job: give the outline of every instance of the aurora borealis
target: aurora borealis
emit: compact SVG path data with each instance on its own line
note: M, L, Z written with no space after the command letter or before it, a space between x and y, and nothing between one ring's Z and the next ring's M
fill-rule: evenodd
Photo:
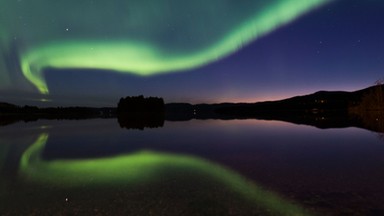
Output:
M54 186L61 188L85 188L95 191L99 190L105 187L110 189L117 188L124 190L144 184L149 187L163 181L171 183L173 187L176 180L187 181L181 178L183 171L187 171L188 179L193 179L194 176L205 184L212 183L222 190L224 194L231 190L236 196L231 198L250 202L254 205L266 209L274 214L281 215L308 215L306 210L295 204L274 193L264 189L251 181L231 170L227 169L209 161L198 157L149 151L144 151L134 152L130 154L123 154L105 158L87 159L59 160L46 161L42 158L42 154L49 137L48 133L44 132L39 135L36 141L29 146L21 157L19 170L20 178L35 184ZM190 194L183 194L183 199L190 199ZM199 184L197 181L193 184Z
M333 45L334 40L327 40L328 35L338 34L337 29L332 32L319 29L315 32L309 28L301 27L296 34L296 44L291 42L292 37L278 31L295 25L298 21L318 24L318 19L323 17L322 11L335 10L333 17L325 19L329 23L337 21L348 24L348 20L341 20L350 15L343 11L336 11L345 6L356 5L357 1L317 0L304 1L300 0L246 1L215 0L211 1L188 1L166 0L158 1L116 0L105 2L91 0L54 2L45 0L33 1L17 0L0 0L0 7L0 91L8 93L14 91L31 94L44 94L39 97L55 99L55 95L62 95L69 99L78 88L90 89L84 96L95 96L109 98L118 94L135 93L151 94L155 92L171 101L179 100L199 100L200 91L210 91L208 98L200 98L204 101L213 98L227 98L233 100L240 95L244 98L250 97L251 93L262 89L269 94L254 96L254 100L260 100L276 93L263 85L274 87L275 83L262 81L276 77L283 80L287 76L299 76L294 80L301 83L311 82L312 74L322 77L329 77L331 73L346 73L345 60L330 62L327 56L318 61L319 45L332 47L329 52L338 48ZM320 34L324 36L313 43L314 51L310 56L306 52L307 41ZM370 81L376 79L379 66L372 64ZM266 42L276 34L283 34L276 39L282 45ZM369 1L367 9L383 5L378 1ZM302 67L298 67L292 57L303 60ZM356 51L345 57L352 60L356 57ZM313 13L321 13L317 17L310 19ZM365 42L366 36L355 39ZM296 91L303 90L303 86L297 86ZM237 60L238 55L249 57ZM104 72L102 76L92 70ZM180 90L179 96L174 93L176 89ZM363 16L368 15L368 11L362 11ZM250 87L252 80L257 87ZM370 45L362 50L372 49ZM345 56L343 52L339 52L339 56ZM296 52L290 55L287 50ZM292 82L290 88L297 85Z
M124 1L118 0L105 3L97 3L93 1L87 1L74 8L77 2L69 2L61 3L45 1L26 3L18 0L10 11L17 11L20 19L29 19L18 24L29 26L24 28L20 40L28 42L20 57L21 69L25 77L36 86L41 93L48 94L48 89L42 74L43 69L48 67L61 68L85 68L106 69L143 75L187 69L205 64L237 50L239 46L288 22L304 12L326 1L323 0L301 1L294 0L272 1L267 4L260 1L249 1L239 4L233 4L229 0L226 4L220 1L210 2L208 6L203 2L195 2L191 4L179 1L157 1L147 5L139 1ZM13 23L8 23L16 15L12 13L9 17L3 18L8 25L14 38L19 36L20 29L12 29ZM177 29L171 39L162 37L170 30L168 26ZM103 12L114 12L117 8L122 14L110 14L100 17ZM40 13L38 9L34 10L33 6L38 6L45 11L51 12L51 14ZM68 23L71 27L58 28L59 22ZM3 1L2 8L12 7L10 2ZM236 15L220 13L227 13L229 8ZM224 16L229 16L228 20L222 20ZM114 22L113 28L106 27ZM54 17L50 20L42 17Z

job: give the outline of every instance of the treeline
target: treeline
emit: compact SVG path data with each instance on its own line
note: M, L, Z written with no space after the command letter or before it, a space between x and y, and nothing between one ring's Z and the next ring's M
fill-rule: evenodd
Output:
M5 115L21 115L44 116L52 116L56 117L61 116L74 116L83 117L104 116L114 116L116 111L115 108L102 108L80 107L55 107L41 108L34 106L0 106L0 114Z
M117 108L113 107L98 108L86 107L54 107L42 108L35 106L19 106L3 102L0 102L0 126L14 123L20 121L28 122L31 121L35 121L39 119L78 119L101 118L113 118L117 117L121 127L129 129L135 128L139 129L159 127L163 126L164 122L164 117L165 107L163 98L153 97L146 98L141 95L139 96L130 96L120 99Z
M378 84L366 90L364 93L361 97L359 103L355 104L354 106L350 106L350 111L355 112L363 113L364 112L384 112L384 85L382 84Z
M130 96L123 98L122 97L118 103L117 112L118 114L125 113L164 113L164 101L162 98L154 97L150 97L146 98L142 95L138 96Z
M0 126L4 126L21 121L27 122L36 121L40 119L55 119L59 120L62 119L75 120L97 118L109 118L116 117L116 108L102 108L80 107L56 107L40 108L36 106L17 106L12 104L0 102Z

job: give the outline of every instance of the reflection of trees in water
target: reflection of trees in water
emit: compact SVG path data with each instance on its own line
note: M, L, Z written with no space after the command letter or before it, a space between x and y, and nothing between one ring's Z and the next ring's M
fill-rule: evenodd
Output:
M118 122L121 128L132 129L137 129L142 130L145 128L154 128L163 127L164 123L164 114L162 113L125 113L123 114L119 114L117 118L118 118Z
M364 112L358 115L359 118L364 128L366 128L377 133L378 138L384 141L384 111L382 110L378 111L372 111Z
M378 134L377 132L378 138L384 142L384 133L380 132Z
M353 114L360 120L363 127L374 131L384 133L384 112L382 111L365 111L367 112L355 113Z

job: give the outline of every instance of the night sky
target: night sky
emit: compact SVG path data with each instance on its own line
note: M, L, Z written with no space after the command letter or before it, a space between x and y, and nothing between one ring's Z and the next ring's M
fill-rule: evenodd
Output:
M139 95L163 97L166 102L212 103L223 102L250 102L280 99L297 95L309 94L319 90L339 90L352 91L370 86L378 79L384 78L384 2L380 0L244 0L240 1L226 0L195 1L165 0L148 1L134 0L114 0L108 1L82 0L51 1L47 0L0 0L0 100L22 105L29 104L44 106L71 105L114 106L121 96Z

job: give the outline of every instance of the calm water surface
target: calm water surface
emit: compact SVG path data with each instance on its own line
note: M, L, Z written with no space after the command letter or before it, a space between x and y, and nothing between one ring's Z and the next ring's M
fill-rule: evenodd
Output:
M324 129L276 121L244 120L195 120L180 122L165 121L164 127L139 130L121 129L116 119L96 119L76 121L41 120L29 123L20 122L0 128L0 202L0 215L325 215L384 215L384 141L379 134L358 128Z

